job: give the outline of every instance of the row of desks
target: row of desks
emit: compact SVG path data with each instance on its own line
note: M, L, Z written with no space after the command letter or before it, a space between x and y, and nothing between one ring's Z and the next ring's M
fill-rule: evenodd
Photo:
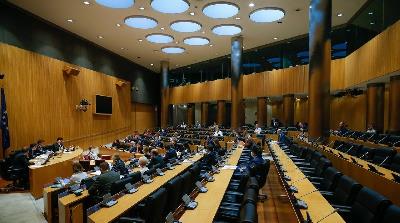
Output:
M302 219L307 219L307 211L313 222L317 222L325 217L326 217L322 222L329 223L334 223L345 222L342 218L338 213L330 214L334 212L334 209L324 197L319 193L315 187L306 177L301 171L294 163L276 143L271 143L271 150L276 156L280 163L287 172L286 173L291 179L288 184L297 187L298 191L295 195L296 198L305 201L308 206L307 210L303 209L300 211Z
M205 184L209 191L206 193L200 193L195 199L198 203L197 209L191 210L186 210L185 212L179 220L185 223L193 223L197 222L208 223L212 223L222 199L232 177L234 170L232 169L221 169L220 173L213 175L216 181ZM237 165L243 150L243 146L239 146L227 160L226 165Z
M388 145L380 144L372 143L374 142L364 141L361 140L345 137L333 135L331 135L328 140L331 144L332 143L337 140L341 141L348 142L365 146L371 148L386 148L390 147ZM400 147L392 147L398 152L400 152Z
M400 175L395 172L377 165L358 158L339 151L335 149L325 146L319 146L317 147L311 147L319 151L331 161L333 166L344 174L354 179L364 186L366 186L378 192L386 197L392 201L395 205L400 205L400 198L399 194L400 188L400 184L394 181L393 174ZM369 170L368 165L374 166L383 175L380 175ZM307 146L311 146L307 143L299 140L296 142ZM358 164L352 162L351 158L353 158Z

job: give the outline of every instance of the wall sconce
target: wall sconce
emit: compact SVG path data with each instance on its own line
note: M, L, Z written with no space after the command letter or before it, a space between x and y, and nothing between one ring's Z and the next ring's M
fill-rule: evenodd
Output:
M88 106L91 105L87 99L82 99L79 104L80 105L76 105L76 109L77 111L81 111L86 112L88 110Z

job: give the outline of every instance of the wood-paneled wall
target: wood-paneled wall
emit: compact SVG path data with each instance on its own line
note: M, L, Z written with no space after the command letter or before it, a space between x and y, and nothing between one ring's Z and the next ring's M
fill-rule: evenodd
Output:
M80 67L80 73L76 76L69 76L62 73L64 66L74 66L65 62L5 44L0 43L0 72L5 74L5 78L0 83L5 90L8 114L11 146L8 152L28 145L40 139L44 139L48 143L53 143L57 137L62 136L68 145L78 145L85 147L92 144L97 145L110 142L115 139L126 135L132 130L131 121L131 95L129 83L120 87L115 86L119 79L111 76ZM97 115L93 114L95 94L111 96L113 100L113 114L109 116ZM138 106L137 115L142 121L133 127L141 129L155 125L154 119L147 119L148 111ZM92 104L87 112L76 111L75 107L83 98L88 99Z
M362 131L366 131L366 93L355 97L347 96L339 98L331 98L331 108L330 129L337 129L340 121L344 121L350 129Z
M295 101L294 106L294 123L301 122L308 122L308 100L304 98L305 99L297 100Z
M135 103L130 106L132 106L131 111L131 130L133 131L137 131L142 132L147 129L155 128L157 125L157 112L154 105L144 104L139 103Z

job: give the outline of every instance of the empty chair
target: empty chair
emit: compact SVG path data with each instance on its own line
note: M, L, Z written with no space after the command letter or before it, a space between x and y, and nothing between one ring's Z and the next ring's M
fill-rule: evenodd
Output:
M194 182L198 181L200 178L200 171L201 173L200 165L197 163L193 165L189 170L191 172Z
M256 223L258 222L257 207L255 204L251 203L247 203L243 205L240 212L240 223Z
M320 182L316 183L314 183L317 187L319 190L327 192L332 192L336 187L340 178L343 174L333 167L327 167L322 175L322 179Z
M167 185L165 186L167 193L167 201L163 214L165 216L170 212L174 212L174 211L178 206L180 204L181 198L181 192L183 184L182 183L182 178L180 177L176 177L165 184Z
M188 171L187 171L181 175L182 181L183 186L182 187L180 198L185 194L190 195L190 194L194 188L194 183L192 179L192 174Z
M391 164L389 168L394 171L398 173L400 173L400 153L397 153L393 158Z
M365 160L369 161L373 159L372 158L374 154L374 149L372 149L368 147L363 146L363 147L358 150L357 157L362 159Z
M128 177L126 177L124 178L119 180L113 183L112 182L111 189L111 193L112 195L116 194L125 189L125 185L132 182L132 178Z
M354 203L351 208L350 217L351 215L351 222L361 222L366 223L381 222L385 210L391 203L387 198L380 194L366 187L365 187L360 190Z
M344 143L343 141L337 140L335 142L334 140L333 147L335 149Z
M396 150L391 148L382 148L380 149L376 149L374 150L374 154L372 158L372 162L378 165L380 165L384 167L386 167L390 166L392 158L396 154Z
M334 207L347 206L351 206L353 203L358 193L362 187L363 186L351 178L345 175L343 175L339 180L337 186L334 191L333 196L328 196L327 198L332 205Z
M399 207L395 205L391 205L384 211L382 220L379 222L384 223L398 223L400 219L400 207Z
M363 145L353 144L352 145L351 149L348 150L347 153L348 154L352 156L357 156L359 152L359 150L363 148Z

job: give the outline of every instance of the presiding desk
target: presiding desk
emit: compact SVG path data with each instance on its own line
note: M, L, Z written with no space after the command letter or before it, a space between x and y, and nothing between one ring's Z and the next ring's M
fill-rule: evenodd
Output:
M208 189L208 193L199 193L195 200L199 203L195 210L186 210L185 212L179 220L180 221L186 223L193 223L197 222L206 223L212 223L215 216L217 212L226 190L228 186L232 176L234 172L234 169L226 169L222 168L219 174L214 174L215 182L210 182L205 185ZM226 165L230 165L235 166L238 162L243 150L243 146L239 146L232 154L227 161Z
M38 166L34 165L29 166L30 191L33 197L36 199L40 198L42 196L44 184L45 185L52 183L56 177L62 177L64 178L72 176L72 163L74 159L78 159L82 152L82 149L78 148L74 151L70 152L65 152L61 155L55 156L51 158L46 164Z
M159 176L155 177L153 182L149 184L144 184L138 188L138 192L131 194L127 194L118 199L118 203L111 207L107 208L103 208L96 212L88 216L88 222L98 223L102 223L111 222L115 220L141 201L161 187L170 180L180 174L188 168L195 162L201 159L203 155L197 154L189 160L192 162L184 162L180 165L175 166L175 169L166 171L164 176Z
M334 223L345 222L342 218L338 213L330 214L334 212L334 209L329 203L315 187L306 177L301 171L279 146L275 142L271 142L271 152L275 154L276 158L282 166L282 168L288 172L284 173L292 179L288 183L289 185L294 186L298 189L298 193L294 193L296 198L304 201L307 205L309 209L301 209L299 213L303 216L297 216L300 218L307 219L307 211L313 223L314 222L318 222L321 220L325 223Z
M303 144L307 146L318 150L331 161L333 166L344 174L354 179L364 186L368 187L374 190L383 195L392 201L395 205L400 205L400 198L399 194L400 188L400 184L395 182L392 174L400 175L388 169L387 169L361 159L339 151L335 149L325 146L312 147L312 146L305 142L297 140L298 143ZM369 169L368 165L374 166L382 175L373 172ZM354 163L351 159L352 157L358 164Z

